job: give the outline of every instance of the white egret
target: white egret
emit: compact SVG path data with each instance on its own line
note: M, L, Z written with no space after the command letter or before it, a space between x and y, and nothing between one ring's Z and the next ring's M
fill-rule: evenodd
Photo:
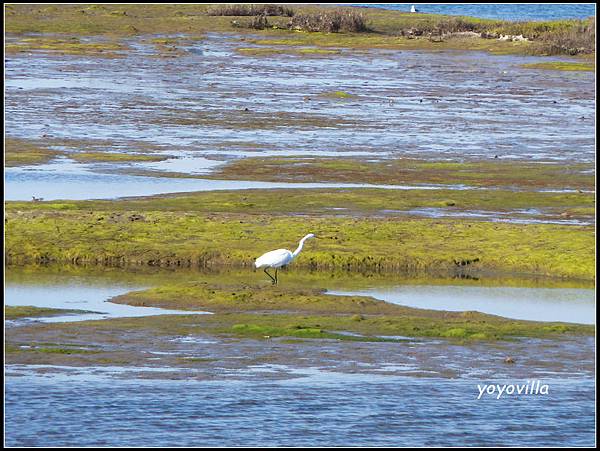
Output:
M420 11L413 5L411 6L411 10L410 12L412 13L416 13Z
M310 233L301 239L297 248L294 252L292 252L286 249L279 249L268 252L256 259L255 264L255 268L264 268L264 272L270 277L274 285L278 283L277 276L277 269L292 262L295 259L302 249L305 241L310 238L315 238L314 234ZM267 268L275 268L275 277L272 276L267 270Z

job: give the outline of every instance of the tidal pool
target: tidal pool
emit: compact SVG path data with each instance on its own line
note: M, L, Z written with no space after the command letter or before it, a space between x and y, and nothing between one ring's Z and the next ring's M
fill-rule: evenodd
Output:
M30 200L34 197L46 200L73 200L106 199L185 192L226 190L301 188L374 188L404 190L419 189L465 189L463 185L379 185L344 183L295 183L205 179L195 178L171 178L127 175L116 172L110 173L93 171L88 167L61 162L48 164L41 167L34 166L5 169L5 201ZM108 170L104 166L103 171Z
M42 282L31 281L22 283L6 283L4 293L5 305L16 306L28 306L83 310L95 313L74 314L35 318L40 321L51 322L79 321L120 317L134 317L167 314L179 314L202 313L207 312L193 312L147 307L138 307L107 302L111 297L147 287L146 285L123 282L117 283L96 278L88 279L79 276L61 275L52 280L46 280Z
M121 59L93 58L86 56L31 53L11 56L6 63L6 136L24 139L69 140L79 151L96 145L129 150L145 146L179 158L161 162L119 165L118 169L142 168L191 174L202 173L225 161L245 156L344 156L357 155L392 158L494 158L544 161L595 162L594 129L595 106L594 73L568 73L523 69L520 64L540 61L539 57L489 55L481 52L427 52L380 50L359 51L344 50L341 54L318 60L282 55L264 58L239 55L237 47L250 45L235 34L206 33L204 39L191 45L183 57L166 59L149 57L154 51L152 45L134 38L126 42L134 48ZM71 199L110 198L206 190L293 187L368 187L360 184L293 184L148 177L135 177L114 173L96 174L48 165L44 167L10 168L5 172L6 200L29 200L33 196L48 199ZM321 94L343 90L354 96L348 100L329 99Z
M331 294L346 295L360 295L369 296L395 304L426 309L456 311L477 311L516 319L538 321L555 321L585 324L595 324L595 289L563 288L537 288L490 286L412 285L408 284L394 287L373 287L365 290L349 291L338 290L330 291Z
M404 211L400 210L383 210L381 213L388 215L411 215L432 218L454 217L459 218L471 218L485 220L495 222L508 222L518 224L531 224L540 223L570 225L589 225L594 224L596 218L592 217L582 219L567 219L544 213L537 209L521 209L510 211L454 210L447 208L418 208Z

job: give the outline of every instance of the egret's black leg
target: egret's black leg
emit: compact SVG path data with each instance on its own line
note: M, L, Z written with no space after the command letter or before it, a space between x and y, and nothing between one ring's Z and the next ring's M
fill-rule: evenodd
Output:
M277 272L278 268L276 268L275 275L275 284L279 283L278 282Z
M267 268L264 268L264 271L269 277L272 281L273 284L276 284L276 279L272 277L270 273L268 273Z

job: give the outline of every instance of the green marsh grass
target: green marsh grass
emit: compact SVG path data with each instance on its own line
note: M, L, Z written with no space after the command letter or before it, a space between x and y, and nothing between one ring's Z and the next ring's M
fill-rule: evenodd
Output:
M369 270L395 272L452 268L455 261L479 259L475 265L481 269L593 280L595 274L594 227L550 224L520 224L485 222L463 219L422 219L399 217L340 216L320 213L304 215L289 214L307 208L312 201L323 206L321 193L310 190L298 191L283 204L279 200L287 198L287 190L254 192L252 199L240 192L211 193L117 201L6 202L5 260L12 264L60 262L82 264L214 267L251 266L254 259L267 250L293 245L309 231L323 237L306 249L294 265L307 268L336 269L351 271ZM270 199L271 205L260 212L261 199ZM211 204L221 206L210 212ZM402 192L385 195L404 196Z

